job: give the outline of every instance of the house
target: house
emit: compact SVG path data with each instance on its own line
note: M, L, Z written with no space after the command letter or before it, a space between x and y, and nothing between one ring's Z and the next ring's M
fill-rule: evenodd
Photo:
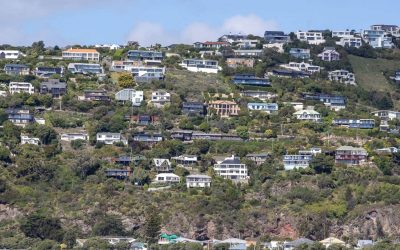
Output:
M398 111L383 110L379 110L377 111L371 112L371 114L378 117L383 120L393 120L397 119L400 120L400 112Z
M139 132L141 133L136 133L133 138L134 141L141 142L149 144L154 144L163 140L163 136L161 134L157 133L143 132Z
M364 41L374 48L380 48L389 49L394 47L394 45L392 41L392 37L388 36L384 30L364 30L362 34L362 37Z
M275 50L279 53L284 53L284 45L286 44L282 43L265 43L267 44L263 44L263 49L271 49Z
M156 124L154 123L158 122L159 117L155 115L148 115L144 114L142 115L138 114L140 115L128 116L128 120L129 120L134 123L140 126L147 126L151 124Z
M376 153L381 154L395 154L399 152L399 149L395 147L389 147L387 148L382 148L374 150Z
M349 128L370 129L373 129L375 126L375 120L373 119L334 119L332 123L333 125L342 126Z
M78 97L78 99L86 101L99 101L108 102L111 100L106 91L104 90L85 90L84 92L84 96L83 96Z
M362 38L353 36L347 36L349 37L344 37L340 38L340 41L336 42L336 44L345 47L353 47L358 48L362 46Z
M35 137L30 137L26 135L21 135L21 145L27 144L38 145L40 144L40 139Z
M347 85L356 85L354 73L350 73L349 71L345 70L333 70L335 71L330 71L328 74L328 79L331 81L335 81L343 83Z
M244 240L239 239L235 238L230 238L223 240L216 243L215 245L221 244L225 244L229 246L230 247L226 250L247 250L246 241Z
M347 30L332 31L332 37L336 37L341 38L349 37L353 36L354 31L351 31L347 29Z
M278 111L278 104L276 103L248 103L247 106L248 110L251 111L258 111L265 112L269 114L273 113L277 113Z
M307 246L314 244L314 241L311 240L306 238L300 238L293 241L287 242L286 241L283 245L283 249L286 250L293 250L298 249L302 246L308 245Z
M236 85L242 85L261 86L271 86L271 84L268 78L259 78L252 74L236 74L232 79L232 83Z
M97 133L96 137L96 141L99 142L101 142L107 145L111 145L115 143L121 143L125 145L128 145L128 141L120 134L122 133L115 133L104 132L100 133Z
M161 52L150 50L130 50L129 52L128 50L127 57L128 59L134 61L141 61L147 64L148 65L160 65L163 59L163 53Z
M296 70L284 70L276 69L271 71L273 72L269 72L266 74L273 76L284 78L309 78L311 74L306 72L300 71L299 72L297 67Z
M7 64L4 66L4 70L6 74L13 75L29 75L30 73L30 69L28 66L21 64Z
M320 60L329 62L336 61L340 60L340 53L335 50L335 48L331 47L325 47L322 52L323 53L318 54L318 57Z
M62 52L62 56L63 60L85 61L93 61L97 62L100 61L100 54L97 50L93 49L87 49L73 48L69 48L69 49Z
M268 153L259 153L257 154L248 154L247 153L246 158L249 160L253 161L258 166L263 164L270 156L270 154Z
M299 150L299 154L302 155L312 155L314 156L318 154L322 153L322 149L321 148L313 147L307 150Z
M248 36L247 35L239 34L231 34L227 35L224 35L217 40L230 43L232 43L236 42L240 40L247 39Z
M34 121L34 117L30 110L26 109L10 109L12 108L8 109L7 108L6 112L8 116L8 120L14 124L18 126L25 126L26 124L33 123Z
M235 157L233 154L231 157L228 157L221 161L214 164L214 170L216 174L224 178L225 179L229 179L233 181L246 181L248 178L248 170L246 164L242 164L239 157Z
M198 42L194 43L194 48L199 49L218 49L222 47L226 47L230 45L230 43L228 42L223 41L217 42L207 41L205 42Z
M292 106L293 107L295 111L300 111L304 109L304 104L301 102L284 102L284 105L288 106Z
M306 110L301 110L294 113L293 115L299 120L304 121L319 122L323 121L321 119L321 114L316 111L312 109L304 109Z
M9 91L11 95L12 95L16 93L26 93L30 95L34 93L34 88L32 84L27 82L10 82L9 85Z
M194 175L189 175L185 177L186 181L187 188L201 188L210 187L211 185L211 180L212 178L206 175L203 175L198 174Z
M64 141L68 141L68 142L76 140L82 140L87 141L89 138L88 134L86 132L82 132L80 133L65 133L61 134L61 140Z
M172 170L172 168L170 160L166 159L156 158L154 160L153 158L153 163L157 172L171 172Z
M254 67L255 60L251 58L227 58L226 61L227 66L231 68L245 67L252 68Z
M232 101L217 100L215 101L210 101L208 104L208 113L214 113L209 110L215 111L216 114L222 117L225 117L236 116L239 114L240 108L238 104Z
M305 60L310 59L310 49L295 48L291 48L289 52L289 53L291 56L296 58Z
M363 163L367 160L368 154L366 150L362 148L358 148L350 146L344 146L337 148L335 152L335 161L337 164L354 165L359 165Z
M270 44L275 43L279 43L283 44L289 42L290 40L290 36L285 34L283 31L265 31L264 34L264 38L265 42Z
M375 242L372 240L359 240L358 239L357 244L355 249L372 248L370 247L374 246Z
M199 158L195 155L181 155L179 156L170 158L173 160L178 164L183 165L195 165L197 163L198 159Z
M305 100L314 100L319 101L324 103L324 105L335 111L338 111L346 108L346 102L345 97L341 96L337 96L324 94L314 94L316 95L310 94L305 94L304 97Z
M61 96L66 94L67 90L67 86L65 82L60 82L60 80L58 79L50 79L46 82L42 82L40 85L40 93L43 94L51 94L53 98L57 98Z
M210 133L197 132L193 132L192 135L192 140L201 140L220 141L218 140L227 141L242 141L244 140L237 135L229 134Z
M390 127L387 120L381 120L379 127L379 130L384 132L388 132L390 129Z
M314 45L319 45L325 43L325 39L323 37L322 32L303 31L298 31L296 34L297 38L301 41L306 42L309 44Z
M117 165L124 166L130 166L133 161L133 157L126 155L120 155L119 157L111 159L113 160L111 161Z
M168 184L179 183L180 181L180 177L178 175L171 173L159 173L161 174L157 174L155 179L155 183L163 183Z
M308 167L310 162L313 158L313 155L311 154L299 154L297 155L284 155L283 158L284 169L287 170L292 170L296 168L298 169L302 168L306 168Z
M115 60L111 62L110 72L111 71L119 72L123 71L132 72L132 69L136 67L140 67L145 66L142 61L132 61L130 60L118 61ZM153 66L148 66L151 67Z
M258 57L262 56L263 52L263 50L262 49L258 49L246 50L239 49L237 50L233 50L236 57Z
M287 64L283 64L279 66L290 70L306 72L311 74L318 73L320 72L321 68L320 66L316 66L308 63L303 62L299 63L295 62L290 62Z
M321 244L327 248L328 248L332 245L336 245L345 246L345 242L338 239L334 237L330 237L320 241Z
M116 50L122 48L123 48L123 46L116 44L97 44L96 43L95 48L103 48L111 50Z
M144 97L143 91L138 91L134 89L125 89L118 91L115 95L115 100L124 102L126 101L130 101L132 104L132 106L140 106L143 101L143 95Z
M138 242L134 242L129 246L131 247L130 250L148 250L147 245L147 243Z
M219 73L217 72L222 69L218 65L218 61L214 60L198 59L184 59L179 65L184 68L192 72L196 72L213 73Z
M124 179L129 178L132 174L133 171L129 168L125 169L106 169L105 171L106 177L110 177L118 179Z
M158 81L159 80L163 80L165 75L165 67L149 66L134 66L130 69L134 78L137 83L148 83L154 80Z
M104 70L100 64L81 63L69 63L67 68L71 73L75 74L79 73L80 74L103 74Z
M183 102L182 105L182 113L191 116L204 116L206 113L206 109L204 103L200 102Z
M277 97L277 95L273 93L267 91L255 90L245 90L241 92L241 96L245 97L249 97L258 99L263 101L271 99Z
M395 37L399 37L400 35L400 27L396 25L395 25L377 24L375 25L371 25L370 29L376 31L383 31Z
M36 67L36 68L34 71L35 76L42 78L48 78L56 74L62 77L64 74L64 67L50 67L38 66L40 67Z
M17 59L21 56L23 56L23 53L19 52L21 51L15 50L0 50L0 59Z
M242 39L235 43L236 46L241 49L254 49L256 48L258 43L259 43L259 40L253 39Z
M152 92L151 98L151 102L157 107L161 107L168 103L170 103L171 99L171 97L170 93L163 91L160 90Z
M397 84L400 84L400 70L398 70L395 72L395 76L393 78Z

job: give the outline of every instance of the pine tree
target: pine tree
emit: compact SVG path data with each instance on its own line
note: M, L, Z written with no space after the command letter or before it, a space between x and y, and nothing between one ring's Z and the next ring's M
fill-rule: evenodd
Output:
M145 228L145 236L147 243L152 244L157 243L161 228L161 218L158 213L158 211L154 208L150 208L148 213L146 217Z

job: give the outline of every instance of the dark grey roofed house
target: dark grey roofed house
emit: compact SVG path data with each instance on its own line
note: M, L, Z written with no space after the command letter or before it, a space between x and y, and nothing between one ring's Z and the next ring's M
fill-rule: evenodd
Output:
M204 103L200 102L184 102L182 105L182 113L190 116L193 115L204 116L206 112L205 106Z
M60 82L60 80L58 79L50 79L46 82L42 82L40 85L40 93L43 94L52 94L53 97L59 97L65 94L66 92L66 83L64 82Z
M298 247L304 245L310 245L314 243L315 242L311 240L306 238L300 238L293 241L289 242L288 242L284 244L284 249L295 249L293 248Z
M29 75L29 72L30 70L28 66L21 64L6 64L4 67L4 72L5 70L6 74L15 75Z
M50 77L55 74L57 74L61 76L63 76L64 72L64 68L62 67L37 67L35 71L34 70L35 75L39 77L46 78Z
M290 41L290 36L285 34L283 31L265 31L264 36L265 41L268 43L285 43Z

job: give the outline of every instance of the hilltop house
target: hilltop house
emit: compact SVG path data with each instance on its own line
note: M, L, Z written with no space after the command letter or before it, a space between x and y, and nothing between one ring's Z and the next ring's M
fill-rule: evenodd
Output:
M375 126L375 120L373 119L334 119L332 123L333 125L342 126L348 128L352 128L369 129L373 129Z
M21 145L28 144L35 145L39 145L40 143L40 139L35 137L30 137L26 135L21 135Z
M237 116L240 110L240 108L238 104L232 101L217 100L215 101L210 101L208 104L208 113L213 113L211 110L215 111L216 114L222 117L224 117Z
M320 66L311 65L311 64L303 62L299 63L295 62L290 62L287 64L283 64L279 66L290 70L306 72L311 74L318 73L320 72L321 68Z
M179 176L172 173L159 173L161 174L157 174L155 179L154 182L157 183L162 183L169 184L178 183L180 182L180 178Z
M276 103L248 103L247 106L249 111L258 111L265 112L269 114L273 113L277 113L278 111L278 104Z
M379 31L383 31L395 37L399 37L400 35L400 27L397 25L378 24L377 24L373 25L371 25L370 28L372 30Z
M364 30L362 34L362 37L366 43L367 43L374 48L393 48L393 46L392 37L388 36L387 35L385 31L381 30Z
M259 153L257 154L247 154L246 157L247 159L252 161L256 163L257 166L262 165L270 156L270 154L268 153Z
M291 56L296 58L305 60L310 59L310 49L295 48L291 48L289 52L289 53Z
M328 79L331 81L335 81L343 83L347 85L356 85L354 73L350 73L349 71L345 70L336 70L334 71L330 71L328 74Z
M8 120L14 124L15 125L20 126L24 126L30 123L33 123L34 121L34 117L30 110L26 109L14 109L10 108L6 110L6 112L8 116Z
M297 38L301 41L306 42L309 44L314 45L319 45L323 43L325 43L325 39L323 37L322 32L312 32L298 31L296 34Z
M40 67L36 67L35 71L34 69L34 74L38 77L43 78L47 78L51 77L51 76L56 74L62 77L64 74L64 67L50 67L38 66Z
M321 114L316 111L312 109L304 109L306 110L301 110L294 113L293 115L299 120L304 121L319 122L323 121L321 119Z
M171 94L165 91L159 90L157 91L152 92L151 97L151 102L157 107L161 107L168 103L170 103L171 99Z
M9 91L11 95L12 95L16 93L26 93L30 95L34 93L34 88L32 84L27 82L10 82L9 85Z
M210 187L211 185L211 180L212 178L210 176L197 174L195 175L189 175L185 177L186 181L187 188L201 188Z
M65 133L61 134L61 140L64 141L68 141L68 142L76 140L82 140L87 141L89 138L88 134L86 132L82 132L80 133Z
M96 141L99 142L101 142L108 145L111 145L115 143L122 143L125 145L129 144L128 143L127 139L124 138L121 134L122 133L115 133L104 132L100 133L97 133L96 137Z
M51 94L53 98L57 98L61 96L66 94L67 88L67 86L65 82L60 82L60 80L58 79L50 79L46 82L42 82L40 85L40 93L43 94Z
M200 102L183 102L182 105L182 113L187 115L190 116L204 116L206 113L206 109L204 103Z
M218 65L218 61L214 60L200 59L185 59L181 62L180 66L192 72L196 72L213 73L219 73L217 72L222 69Z
M23 53L17 50L0 50L0 59L17 59L21 56L23 56Z
M4 66L4 70L6 74L13 75L29 75L30 73L30 69L28 66L21 64L7 64Z
M359 165L363 163L367 160L368 154L366 150L362 148L357 148L350 146L344 146L337 148L335 154L335 161L337 164L354 165Z
M207 41L205 42L195 42L194 44L194 48L201 49L220 49L222 47L226 47L230 45L230 43L228 42L223 41L217 42Z
M355 32L348 30L338 30L340 31L335 30L337 31L332 31L332 37L336 37L340 38L353 36L353 33Z
M358 37L351 36L347 37L344 37L340 38L340 41L336 42L336 44L345 47L353 47L358 48L362 46L362 38Z
M258 43L259 43L259 40L255 39L242 39L244 40L240 40L234 44L236 46L241 49L254 49L256 48Z
M325 47L322 52L323 53L318 54L318 58L320 58L320 60L329 62L336 61L340 60L340 53L335 50L335 48L331 47Z
M268 78L259 78L252 74L236 74L232 79L232 83L236 85L242 85L261 86L271 86L271 84Z
M279 43L283 44L289 42L290 40L290 36L285 34L283 31L265 31L264 35L264 39L266 42L267 43L271 44L275 43Z
M69 63L67 69L73 74L103 74L104 70L100 64L82 63Z
M229 179L233 181L246 181L248 178L248 172L246 164L242 164L239 157L232 156L226 158L222 161L216 163L218 164L214 164L214 170L216 174L224 178L225 179Z
M232 43L236 42L240 40L247 39L248 36L247 35L239 34L231 34L227 35L224 35L222 36L217 40L225 42Z
M153 163L157 172L171 172L172 170L172 166L170 160L168 159L154 158L153 161Z
M124 102L126 101L130 101L132 104L132 106L140 106L143 100L143 91L138 91L134 89L125 89L118 91L115 95L115 100Z
M252 68L254 67L255 60L251 58L227 58L226 61L227 66L231 68L245 67Z
M70 60L89 61L96 61L96 62L100 61L100 53L96 51L98 50L92 49L83 49L75 48L77 49L71 48L62 52L62 58L65 60Z

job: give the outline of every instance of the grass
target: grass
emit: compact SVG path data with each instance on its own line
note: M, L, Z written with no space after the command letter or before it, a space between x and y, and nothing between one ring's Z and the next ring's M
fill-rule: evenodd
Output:
M388 91L393 91L394 89L393 85L390 84L383 74L384 71L392 71L396 70L400 68L400 61L390 60L378 58L378 59L365 58L352 55L348 55L349 59L352 65L354 72L356 76L356 81L359 85L367 90Z

